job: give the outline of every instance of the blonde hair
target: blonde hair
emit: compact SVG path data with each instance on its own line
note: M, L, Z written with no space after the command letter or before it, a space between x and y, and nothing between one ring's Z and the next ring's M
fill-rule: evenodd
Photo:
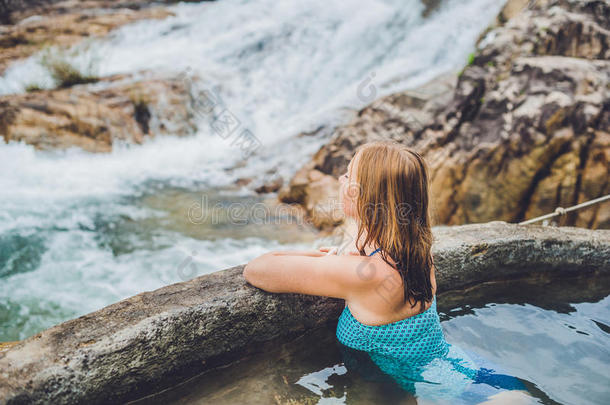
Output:
M414 150L394 141L377 141L361 145L356 151L358 155L356 181L358 188L356 207L359 220L357 241L361 240L362 235L366 230L366 237L362 245L357 247L361 255L365 255L364 247L370 244L380 247L383 260L399 271L403 281L404 293L404 303L413 300L412 308L420 302L420 313L425 307L424 301L431 301L433 297L430 273L433 262L431 251L433 239L429 209L429 198L428 167L423 157ZM392 258L396 265L388 262L388 256Z

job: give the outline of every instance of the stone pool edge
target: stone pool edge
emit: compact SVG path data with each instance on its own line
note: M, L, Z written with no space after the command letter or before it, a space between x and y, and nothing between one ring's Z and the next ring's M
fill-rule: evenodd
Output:
M336 319L343 308L343 300L296 294L270 294L247 284L242 275L243 264L136 295L75 319L61 323L24 340L0 355L0 403L12 404L31 403L113 403L134 400L173 385L187 378L219 365L226 364L248 354L263 350L271 342L298 334ZM524 226L495 221L483 224L433 227L435 242L433 249L439 293L494 279L517 277L540 271L610 272L610 230L591 230L570 227Z

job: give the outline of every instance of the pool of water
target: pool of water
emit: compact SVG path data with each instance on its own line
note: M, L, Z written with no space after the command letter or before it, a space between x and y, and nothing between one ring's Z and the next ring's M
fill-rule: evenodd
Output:
M205 373L175 387L135 403L228 404L242 403L255 404L466 404L494 401L489 403L562 404L610 404L610 276L569 277L560 279L544 276L529 279L487 283L463 290L443 293L438 296L438 308L446 338L455 354L462 356L465 365L473 364L488 370L493 377L477 383L441 364L430 365L421 374L427 382L414 382L415 392L405 388L404 379L381 371L367 353L351 351L340 344L335 337L336 321L326 327L311 331L295 340L279 346L273 351L255 355L228 366ZM511 384L518 384L522 390L507 390Z

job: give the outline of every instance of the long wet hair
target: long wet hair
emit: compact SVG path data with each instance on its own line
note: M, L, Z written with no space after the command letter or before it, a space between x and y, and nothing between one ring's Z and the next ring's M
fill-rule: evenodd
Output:
M413 301L411 308L420 303L420 313L425 309L425 302L434 299L430 274L433 261L431 250L433 239L429 209L429 197L428 166L422 156L414 150L394 141L377 141L362 145L355 150L358 154L356 180L358 190L356 206L359 220L357 242L366 230L366 238L361 246L356 246L361 255L365 255L364 247L370 244L381 248L380 254L384 261L396 269L403 280L404 294L404 303ZM396 263L389 263L388 256Z

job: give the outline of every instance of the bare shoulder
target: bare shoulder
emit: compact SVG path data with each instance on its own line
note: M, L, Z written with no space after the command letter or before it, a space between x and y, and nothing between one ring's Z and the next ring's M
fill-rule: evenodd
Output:
M410 303L404 304L404 284L401 274L391 265L378 258L369 262L357 272L370 278L371 282L362 294L355 294L348 304L353 316L362 323L368 325L380 325L398 321L414 315L418 313L419 305L414 309ZM436 293L435 268L431 265L430 274L433 295ZM425 306L426 310L432 305L431 301Z
M378 282L389 274L388 270L390 267L384 262L373 257L350 255L331 256L333 255L322 258L323 261L335 271L343 273L346 277L351 279L356 284L360 284L363 286L368 286L373 285Z

